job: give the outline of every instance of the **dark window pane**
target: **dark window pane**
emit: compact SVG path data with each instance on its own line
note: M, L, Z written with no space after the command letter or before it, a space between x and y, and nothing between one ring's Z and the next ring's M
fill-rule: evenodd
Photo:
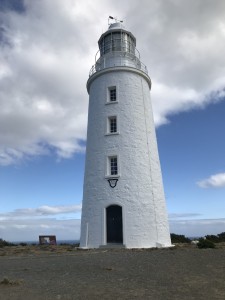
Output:
M110 101L116 101L116 88L112 88L114 89L110 89Z
M118 173L117 158L118 157L112 157L110 160L111 175L117 175Z
M116 117L112 117L111 119L110 117L110 133L114 133L117 132L117 121Z

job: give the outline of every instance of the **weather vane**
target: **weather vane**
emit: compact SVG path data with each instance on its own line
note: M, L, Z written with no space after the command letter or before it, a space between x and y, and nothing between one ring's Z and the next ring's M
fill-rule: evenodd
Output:
M123 23L123 20L118 20L117 17L115 17L109 16L108 21L108 25L112 24L110 22L110 20L114 20L116 24L118 22Z

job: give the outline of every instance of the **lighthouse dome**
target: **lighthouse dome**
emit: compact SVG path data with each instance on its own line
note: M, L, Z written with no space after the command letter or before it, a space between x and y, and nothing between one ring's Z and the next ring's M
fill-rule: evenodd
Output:
M125 29L125 26L120 22L115 22L117 23L113 23L109 25L109 29Z

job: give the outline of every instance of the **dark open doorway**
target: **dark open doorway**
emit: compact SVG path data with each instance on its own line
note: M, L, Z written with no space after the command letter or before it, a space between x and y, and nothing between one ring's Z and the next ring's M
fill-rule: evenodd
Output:
M123 232L122 213L122 207L117 205L112 205L106 208L106 216L107 236L107 243L123 243Z

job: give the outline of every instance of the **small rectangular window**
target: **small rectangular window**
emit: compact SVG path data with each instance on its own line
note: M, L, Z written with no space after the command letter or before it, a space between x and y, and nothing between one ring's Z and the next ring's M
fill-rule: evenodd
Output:
M117 120L116 116L112 117L109 117L109 133L116 133L117 131Z
M118 165L117 158L115 155L114 157L110 157L109 159L110 165L110 175L117 175L118 173Z
M109 102L113 102L117 101L116 87L110 87L109 90Z

